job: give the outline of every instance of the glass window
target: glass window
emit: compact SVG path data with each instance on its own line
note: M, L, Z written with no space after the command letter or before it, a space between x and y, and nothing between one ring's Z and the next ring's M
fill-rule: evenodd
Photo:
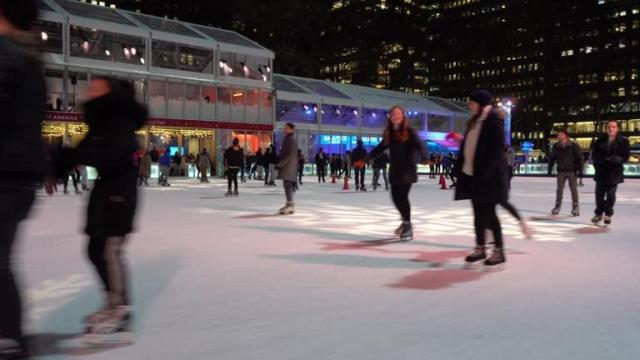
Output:
M232 121L236 121L243 122L245 118L245 109L246 95L244 89L233 89L232 94L231 118Z
M406 115L411 127L419 131L423 131L425 130L425 126L424 119L425 114L415 111L408 111Z
M145 41L144 38L121 34L100 30L81 27L72 25L70 28L70 52L71 56L106 61L114 61L135 64L144 64Z
M382 109L365 108L363 116L363 127L378 128L384 128L386 125L387 111Z
M322 107L322 124L354 127L358 127L358 119L359 115L358 108L349 106L336 105L324 104Z
M139 103L146 104L147 102L147 83L145 79L133 79L133 83L135 91L136 99Z
M428 120L428 131L431 132L449 132L449 117L443 116L433 115L429 115Z
M317 115L318 109L317 104L311 103L304 103L292 101L278 100L276 103L276 120L280 122L307 123L317 123Z
M230 121L231 117L231 89L226 87L218 87L217 92L218 98L217 96L216 113L216 120L223 121Z
M41 42L42 51L51 53L62 54L63 52L62 28L62 24L48 21L38 20L35 24L34 29L37 37Z
M63 105L64 103L64 97L63 72L59 70L51 70L47 69L45 72L45 77L47 88L47 106L48 110L53 111L64 111Z
M267 81L271 79L271 69L269 66L269 61L267 58L263 58L227 52L221 52L219 65L218 67L220 75L224 75L248 78L256 80L260 80Z
M273 101L274 103L273 94L271 91L260 91L260 123L272 123L273 119Z
M157 40L152 40L152 66L173 69L177 69L177 48L176 43Z
M149 83L149 111L151 116L158 116L162 117L166 116L167 94L167 85L165 81L161 81L151 80Z
M217 98L216 87L210 86L202 86L201 117L203 119L212 120L216 120L216 106Z
M168 117L177 118L184 118L183 109L183 83L169 83L168 112Z
M185 113L184 117L188 119L198 119L199 117L200 93L200 89L199 85L191 84L185 84Z
M81 111L81 105L86 101L86 97L88 89L88 78L87 73L77 72L71 72L71 70L68 74L68 107L68 111L77 112Z
M259 113L259 109L260 91L257 89L251 89L246 92L246 105L245 112L246 110L245 118L246 122L250 122L254 123L258 122Z
M179 55L178 68L182 70L195 72L213 74L213 51L210 49L199 48L190 46L179 45Z

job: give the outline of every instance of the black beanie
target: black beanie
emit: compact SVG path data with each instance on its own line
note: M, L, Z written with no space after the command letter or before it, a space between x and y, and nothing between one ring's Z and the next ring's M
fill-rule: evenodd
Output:
M486 90L476 90L472 95L469 100L479 104L483 107L492 104L493 100L492 102L493 97L491 93Z
M39 6L39 0L0 0L0 12L7 20L9 22L20 30L30 30L38 16Z

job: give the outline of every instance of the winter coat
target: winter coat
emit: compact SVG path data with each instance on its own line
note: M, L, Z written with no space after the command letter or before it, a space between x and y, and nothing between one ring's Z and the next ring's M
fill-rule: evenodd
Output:
M373 160L372 167L375 169L382 169L386 168L389 162L389 157L386 152L383 152L382 154L377 157Z
M153 163L157 163L159 160L159 155L158 151L154 149L150 151L150 157Z
M366 168L367 153L366 149L362 146L357 146L352 152L352 163L354 168Z
M289 134L284 137L280 151L280 160L278 164L278 179L289 181L296 182L298 177L298 144L293 134Z
M273 149L270 154L268 158L268 163L271 164L277 165L279 161L279 159L278 155L275 150L276 149Z
M323 151L322 155L321 153L317 153L315 157L315 162L316 166L322 168L326 167L328 160L327 153L326 155Z
M456 172L455 176L458 180L455 193L455 200L471 199L479 203L500 203L508 200L507 185L507 177L506 160L504 150L505 144L503 123L494 112L490 111L482 124L475 151L473 176L469 177L462 172L465 159L464 151L468 134L470 129L466 130L465 137L460 148L459 157L456 162L455 168ZM479 122L474 126L480 126Z
M594 144L592 150L592 159L595 170L594 181L601 182L610 185L615 185L624 182L624 163L628 161L630 154L630 149L629 140L625 137L621 135L617 135L613 142L609 146L608 139L608 135L602 135Z
M41 128L47 109L45 83L43 76L42 65L35 51L30 51L27 47L7 38L0 36L0 125L2 129L2 138L0 145L0 181L19 181L36 182L42 179L47 170Z
M262 152L260 151L256 152L255 161L258 166L262 166L264 165L264 161Z
M159 164L162 166L170 167L171 165L172 160L170 155L168 151L167 151L160 157L159 162Z
M551 173L554 163L557 164L557 172L581 172L583 167L583 157L579 145L573 141L569 141L568 144L564 145L560 142L558 142L553 145L551 153L549 157L548 172Z
M152 163L151 158L149 154L144 154L140 160L140 162L138 174L140 176L149 177L151 173L151 165Z
M143 126L147 118L146 108L127 95L113 89L110 94L88 101L85 105L84 117L89 129L87 134L76 150L77 155L76 160L78 164L94 166L100 175L94 185L90 197L87 212L87 223L85 231L91 237L123 236L133 231L133 221L137 204L137 170L133 164L133 158L138 146L135 132ZM170 164L171 158L166 154Z
M225 151L224 158L226 168L230 168L239 169L243 167L244 161L244 152L242 148L238 146L231 146Z
M388 149L390 162L389 177L389 181L391 185L409 185L417 182L417 156L419 153L421 161L427 161L429 158L428 152L424 143L413 129L409 129L410 133L408 139L404 142L392 136L388 143L382 142L375 147L369 155L369 158L375 159L383 154Z
M209 169L211 159L210 161L210 158L208 152L203 152L199 154L197 165L199 169Z

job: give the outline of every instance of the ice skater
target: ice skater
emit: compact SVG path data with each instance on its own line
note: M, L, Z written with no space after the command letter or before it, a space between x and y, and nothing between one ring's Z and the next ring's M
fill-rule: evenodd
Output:
M579 196L577 188L577 176L582 171L583 165L583 156L581 152L580 147L577 143L570 140L568 132L565 128L558 132L557 141L553 146L549 157L548 170L548 175L551 176L554 164L557 164L557 185L555 205L551 212L552 215L559 215L561 208L563 195L565 184L568 180L571 193L572 201L572 207L571 216L580 216L579 201Z
M618 184L624 183L624 163L628 161L630 154L630 149L629 140L620 134L618 125L616 121L609 121L607 128L607 134L602 135L594 144L592 150L592 159L595 170L595 175L594 179L596 183L595 196L596 194L596 207L594 216L591 221L597 225L602 221L604 216L604 224L607 225L611 224L614 213L614 208Z
M286 197L286 205L278 212L283 215L293 214L295 210L294 201L294 193L297 186L299 162L298 147L297 141L294 136L295 129L295 125L291 123L287 123L284 128L285 137L282 142L280 153L280 160L278 164L278 178L282 179Z
M373 190L376 191L380 184L379 182L381 173L383 178L385 186L385 190L387 191L389 190L388 185L387 166L389 162L389 157L386 151L379 156L372 160L372 166L374 171L372 185Z
M315 157L315 161L317 174L318 178L318 183L325 183L326 166L328 160L323 148L319 148L318 152Z
M363 192L367 191L365 181L365 175L367 164L367 152L363 144L363 140L358 140L356 148L352 151L352 160L354 171L355 180L356 186L356 190L363 191Z
M36 190L42 181L46 166L41 130L47 106L44 72L38 53L30 44L31 38L25 35L32 27L38 16L38 1L32 0L19 1L11 0L0 0L0 113L3 126L2 133L3 138L0 148L0 241L0 359L22 359L28 357L27 343L23 333L23 311L20 290L13 271L15 250L20 248L16 242L19 225L28 215L35 199Z
M234 138L232 142L232 146L227 149L224 154L224 159L225 171L227 175L228 185L228 190L226 196L239 196L238 187L238 173L240 169L244 167L244 151L239 145L239 138ZM233 193L232 190L232 184L233 186Z
M129 334L131 319L131 301L128 288L130 283L124 258L124 247L127 237L133 230L133 222L137 205L137 188L138 172L133 158L138 146L135 132L143 126L147 118L147 110L135 100L135 92L132 84L126 81L107 77L94 77L90 82L86 102L84 106L84 118L89 128L87 135L80 143L77 148L62 152L59 157L57 168L61 170L77 164L82 164L95 167L99 175L92 189L87 210L87 220L85 231L89 238L88 247L88 256L103 286L104 302L103 306L85 318L87 336L85 340L91 344L118 343L131 341L122 337Z
M394 233L404 241L409 241L413 239L413 233L411 221L411 206L409 200L409 193L413 184L417 182L417 156L419 155L422 162L427 164L429 158L427 149L415 130L411 128L408 120L405 115L405 110L399 106L395 106L390 109L386 127L383 133L383 140L368 154L370 159L374 159L381 155L388 149L390 162L389 179L391 186L391 196L394 204L401 216L402 222Z
M461 145L457 169L460 173L457 177L458 181L455 192L455 200L471 200L473 206L476 243L476 248L465 260L469 263L475 263L484 259L484 265L493 266L506 262L501 225L496 213L496 204L507 203L508 197L507 188L504 129L503 124L491 105L493 96L487 90L477 90L471 97L468 105L472 115L468 123L468 127ZM485 231L489 230L493 233L494 245L494 250L491 256L487 259Z

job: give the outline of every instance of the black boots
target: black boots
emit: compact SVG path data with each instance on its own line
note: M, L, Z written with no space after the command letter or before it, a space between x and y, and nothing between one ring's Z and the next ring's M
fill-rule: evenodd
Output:
M504 250L501 248L495 248L493 252L489 258L487 258L486 251L484 246L479 246L474 249L475 250L464 259L468 263L475 263L484 260L484 266L495 266L506 262L506 258L504 254Z
M485 247L483 246L477 246L472 253L468 255L465 259L465 261L469 263L473 263L486 259L486 254Z

